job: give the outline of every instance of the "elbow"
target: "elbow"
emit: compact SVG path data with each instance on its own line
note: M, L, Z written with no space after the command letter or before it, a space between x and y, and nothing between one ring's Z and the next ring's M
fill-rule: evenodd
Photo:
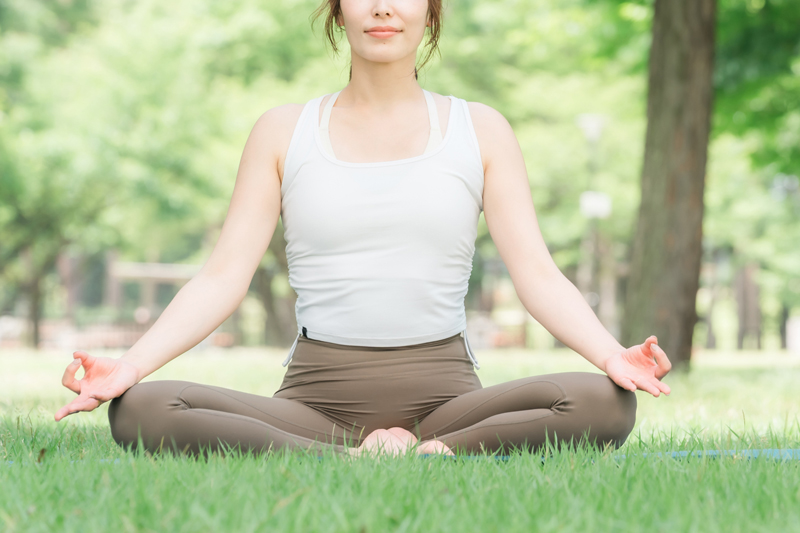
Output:
M573 285L554 263L551 268L546 265L535 268L530 268L525 271L513 273L511 277L519 300L532 316L537 320L543 310L565 296Z
M234 269L222 270L207 269L204 266L199 273L194 276L190 282L192 285L202 287L211 294L226 294L230 298L235 301L237 306L243 300L249 289L251 276L246 276L239 272L231 271Z
M509 269L509 273L516 290L520 296L524 293L538 292L543 288L553 287L554 285L565 281L569 282L554 262L550 261L548 262L532 262L524 268L517 269L513 270Z

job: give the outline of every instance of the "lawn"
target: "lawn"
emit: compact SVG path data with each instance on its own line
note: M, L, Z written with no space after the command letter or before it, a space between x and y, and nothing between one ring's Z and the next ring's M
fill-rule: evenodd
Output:
M349 458L333 456L318 458L298 453L256 457L215 456L207 460L127 455L113 443L108 430L105 405L94 412L74 415L57 424L51 419L55 410L75 395L60 386L60 375L71 358L69 354L15 352L0 354L0 531L566 531L800 531L800 462L738 457L674 459L640 455L648 452L709 449L800 448L800 357L777 353L698 353L689 376L668 375L673 394L656 398L640 391L637 426L621 450L556 452L544 456L514 455L507 461L407 457ZM147 379L190 379L270 396L277 388L285 370L280 364L286 350L239 349L191 351ZM520 377L552 372L596 369L572 352L539 353L507 350L477 352L484 386Z

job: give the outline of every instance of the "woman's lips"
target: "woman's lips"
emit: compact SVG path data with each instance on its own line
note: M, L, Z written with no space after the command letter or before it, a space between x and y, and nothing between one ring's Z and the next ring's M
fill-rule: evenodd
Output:
M383 39L390 38L400 32L397 31L370 31L365 33L367 33L367 34L377 38Z

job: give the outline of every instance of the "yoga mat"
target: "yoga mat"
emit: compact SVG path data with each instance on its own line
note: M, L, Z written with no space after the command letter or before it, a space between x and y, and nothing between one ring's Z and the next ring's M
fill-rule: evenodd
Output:
M681 459L692 457L707 457L716 458L726 456L736 457L749 459L758 458L772 459L785 461L794 460L800 460L800 449L747 449L743 450L709 450L687 451L657 452L627 455L621 454L612 456L616 460L623 460L629 457L651 457ZM442 458L459 459L477 459L494 457L494 459L507 461L511 456L447 456L443 455ZM428 457L437 456L437 454L423 454L424 457ZM541 456L543 462L547 459Z
M715 458L725 456L730 456L750 459L755 458L764 458L782 460L800 460L800 449L747 449L745 450L710 450L686 451L659 452L653 453L643 453L642 456L665 457L669 457L679 459L690 457L711 457ZM626 459L626 454L614 456L615 459Z

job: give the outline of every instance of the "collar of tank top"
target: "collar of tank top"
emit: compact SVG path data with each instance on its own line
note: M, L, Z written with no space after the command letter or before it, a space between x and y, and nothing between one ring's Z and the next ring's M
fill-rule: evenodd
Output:
M424 94L427 106L430 126L430 133L427 145L422 155L429 153L438 147L441 143L443 139L437 109L432 96L429 91L423 89ZM329 127L331 111L336 100L341 91L336 91L328 100L324 108L319 129L320 136L324 149L332 158L336 159L335 155L333 151L330 139Z

